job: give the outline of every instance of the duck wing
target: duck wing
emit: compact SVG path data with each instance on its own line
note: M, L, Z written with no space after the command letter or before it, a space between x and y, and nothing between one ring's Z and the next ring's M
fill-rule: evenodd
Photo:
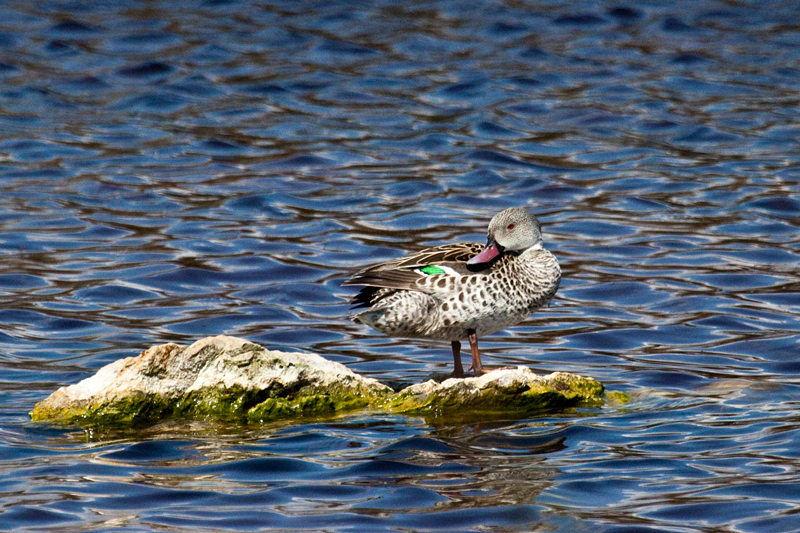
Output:
M483 246L476 243L459 243L427 248L411 255L402 257L385 262L369 266L358 272L356 276L372 271L378 271L421 268L426 266L437 265L441 263L464 263L482 251Z
M480 252L484 246L476 243L463 243L446 245L424 249L414 254L366 267L344 282L343 285L359 285L365 287L351 300L357 307L368 306L398 290L422 290L416 282L421 278L438 274L464 275L472 273L465 262Z
M479 253L482 249L481 245L474 243L463 243L446 245L424 249L414 254L369 266L356 273L353 277L345 281L342 285L358 285L384 287L403 289L416 289L414 282L421 277L449 272L451 273L466 274L470 272L466 266L466 261Z
M476 256L483 248L480 244L470 243L448 244L431 248L426 248L414 254L369 266L357 272L354 276L343 283L343 285L362 285L368 287L381 287L391 289L420 290L416 282L420 278L437 274L469 274L466 263L470 258Z

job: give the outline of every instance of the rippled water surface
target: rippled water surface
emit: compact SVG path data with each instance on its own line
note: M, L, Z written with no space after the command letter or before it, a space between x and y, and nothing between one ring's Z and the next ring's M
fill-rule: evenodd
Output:
M0 15L0 529L39 531L566 531L784 532L800 529L800 110L800 10L795 2L283 2L45 2L3 2ZM210 334L234 334L276 349L312 351L384 381L417 382L452 365L447 344L393 339L347 321L347 298L356 291L340 284L354 269L429 245L485 239L485 226L495 211L526 205L542 220L546 244L561 261L565 279L554 302L521 325L482 340L485 362L585 374L631 396L631 402L473 424L361 413L334 419L237 426L173 420L145 428L102 431L31 423L27 412L57 387L88 377L103 365L167 340L187 344Z

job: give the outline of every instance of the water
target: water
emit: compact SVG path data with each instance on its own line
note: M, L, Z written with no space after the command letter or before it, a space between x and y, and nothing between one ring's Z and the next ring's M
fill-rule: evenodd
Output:
M800 12L794 2L532 2L318 3L314 2L4 2L0 25L0 529L39 531L428 531L781 532L800 530L800 378L800 149ZM447 344L392 339L348 322L346 299L357 290L339 285L354 269L429 245L483 239L492 214L515 204L529 206L541 219L547 245L561 261L565 277L553 304L514 329L481 340L486 364L527 364L539 372L559 370L589 375L632 397L629 403L466 425L365 413L336 418L250 426L167 420L148 428L103 431L30 423L27 412L57 387L83 379L108 363L168 340L188 344L209 334L234 334L279 350L310 350L381 380L413 383L452 365Z

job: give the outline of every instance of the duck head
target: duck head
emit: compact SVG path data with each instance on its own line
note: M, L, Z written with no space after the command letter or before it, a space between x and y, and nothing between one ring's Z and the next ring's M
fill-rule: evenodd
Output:
M488 241L484 250L467 261L467 265L479 265L488 263L505 253L519 254L530 248L541 247L542 243L542 236L539 221L526 208L509 208L499 213L492 218L488 228Z

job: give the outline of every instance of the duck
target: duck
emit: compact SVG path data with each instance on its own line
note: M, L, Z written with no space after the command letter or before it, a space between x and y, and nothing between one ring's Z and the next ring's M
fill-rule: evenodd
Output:
M453 377L465 377L461 360L461 340L469 341L472 360L471 369L476 378L491 370L483 367L478 346L478 339L520 323L536 310L550 302L559 287L561 276L560 266L555 256L544 248L539 220L527 208L513 207L499 212L490 220L486 244L472 243L458 243L426 248L413 254L365 267L342 284L363 287L351 300L354 312L349 316L354 322L367 325L387 336L450 341L454 360Z

